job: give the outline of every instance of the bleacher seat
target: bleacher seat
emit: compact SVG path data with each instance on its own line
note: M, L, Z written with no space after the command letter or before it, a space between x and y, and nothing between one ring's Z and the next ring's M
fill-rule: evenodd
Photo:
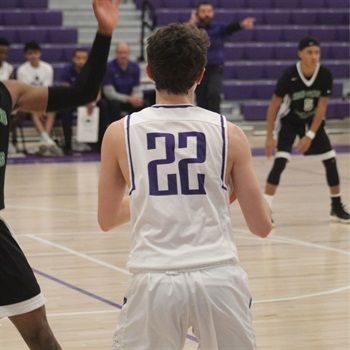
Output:
M62 26L62 14L60 11L38 10L27 10L13 9L11 10L4 10L0 12L0 26L13 26L17 27L28 26Z

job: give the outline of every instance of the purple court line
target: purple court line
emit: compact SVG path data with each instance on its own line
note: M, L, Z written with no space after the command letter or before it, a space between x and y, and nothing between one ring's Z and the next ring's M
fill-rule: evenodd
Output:
M78 292L86 295L97 300L114 307L118 309L122 309L122 306L109 300L87 291L62 280L52 276L48 274L34 268L32 268L33 272L55 282L74 290ZM187 334L187 338L195 342L198 342L197 338L191 335Z
M82 153L77 153L71 156L53 157L45 157L33 155L28 155L24 157L14 158L10 156L8 157L7 164L24 164L47 163L63 163L86 162L99 162L101 158L99 153L91 152L86 152ZM334 150L339 154L346 153L350 153L350 145L333 145ZM254 156L265 156L265 152L264 148L251 148L252 154ZM294 149L292 154L297 154Z
M122 306L118 304L99 296L95 294L73 285L62 280L47 274L43 272L33 268L32 270L37 274L49 279L62 285L69 288L86 295L104 303L119 309L123 308L122 307Z

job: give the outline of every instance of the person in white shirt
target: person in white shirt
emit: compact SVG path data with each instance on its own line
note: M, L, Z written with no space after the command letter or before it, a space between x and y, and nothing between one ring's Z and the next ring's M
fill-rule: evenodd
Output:
M25 44L24 53L27 61L18 67L17 72L17 78L18 80L34 86L52 86L53 84L54 73L53 68L50 64L41 60L41 49L39 43L32 41ZM55 120L55 112L44 112L30 112L31 117L34 125L40 134L40 140L38 152L42 155L63 155L62 151L50 136Z
M12 65L6 61L7 59L10 43L6 38L0 38L0 81L2 81L15 78L14 77L14 69L13 65Z
M14 69L13 65L8 62L7 61L8 53L10 46L10 42L5 38L1 37L0 40L0 81L4 81L6 80L13 79L14 77ZM13 154L17 153L17 151L16 147L13 142L12 143L10 139L8 146L8 154ZM14 128L13 126L12 119L10 121L10 132L13 132Z

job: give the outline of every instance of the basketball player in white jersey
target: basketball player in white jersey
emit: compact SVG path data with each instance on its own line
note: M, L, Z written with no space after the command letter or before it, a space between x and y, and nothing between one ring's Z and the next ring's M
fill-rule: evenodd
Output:
M98 22L98 30L88 60L73 86L65 87L58 86L46 87L37 87L14 80L6 80L0 83L0 211L5 208L5 179L9 133L9 119L12 109L40 111L52 111L74 107L87 103L96 99L104 74L109 51L112 33L118 21L118 13L120 0L93 0L94 13ZM21 248L14 237L12 231L6 221L0 215L0 318L8 317L16 327L31 350L60 350L61 348L50 327L46 316L45 299L33 272ZM0 348L2 348L0 339Z
M240 268L230 220L229 195L233 186L250 231L259 237L266 237L271 229L271 220L268 206L264 199L252 167L251 153L246 137L240 128L226 121L225 117L193 105L195 88L201 81L206 63L208 37L206 33L191 25L174 23L158 30L148 41L147 55L148 59L147 73L156 85L156 105L130 115L110 125L105 135L102 148L102 159L99 189L99 202L98 217L101 228L105 231L131 220L132 232L130 252L127 264L132 274L118 322L118 326L113 341L113 349L169 349L178 350L183 348L187 332L190 326L198 339L200 349L256 349L254 331L252 327L250 310L251 300L245 272ZM129 195L124 197L126 186L129 190Z

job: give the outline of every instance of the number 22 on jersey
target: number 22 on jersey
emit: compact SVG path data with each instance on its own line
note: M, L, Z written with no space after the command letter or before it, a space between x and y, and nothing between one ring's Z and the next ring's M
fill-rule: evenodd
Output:
M205 174L197 174L197 188L190 188L189 169L189 164L204 163L206 159L206 141L205 134L201 132L180 132L176 135L169 133L147 133L147 150L154 150L161 145L161 147L165 146L165 157L161 159L157 159L153 160L148 163L149 190L149 194L153 196L161 196L182 194L183 195L197 195L206 194L205 187ZM194 140L195 142L196 153L193 157L183 158L177 162L177 172L173 173L167 174L167 189L159 189L159 175L161 171L161 166L174 163L176 162L176 136L178 143L178 148L183 149L188 148L189 139ZM164 138L164 143L157 143L156 141L161 138ZM178 187L178 179L179 177L180 189Z

